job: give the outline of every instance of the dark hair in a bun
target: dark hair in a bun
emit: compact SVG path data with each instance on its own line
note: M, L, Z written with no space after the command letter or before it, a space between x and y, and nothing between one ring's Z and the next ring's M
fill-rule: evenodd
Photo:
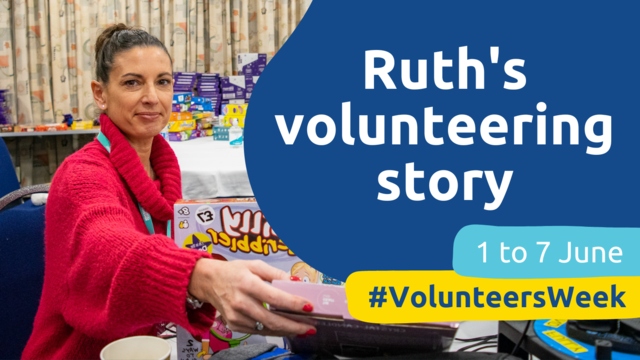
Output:
M157 38L143 30L126 26L125 24L119 23L106 28L100 35L96 41L95 52L96 79L104 83L108 83L110 73L112 69L116 55L121 52L126 51L135 47L144 47L155 46L163 49L172 63L170 55L163 43Z

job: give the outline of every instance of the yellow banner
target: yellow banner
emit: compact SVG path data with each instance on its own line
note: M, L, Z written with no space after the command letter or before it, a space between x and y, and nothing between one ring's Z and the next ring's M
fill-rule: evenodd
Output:
M613 277L557 279L492 279L464 277L452 271L372 271L354 273L347 279L346 290L350 315L362 321L380 323L407 323L445 321L486 320L524 320L557 318L568 319L608 319L640 317L640 277Z

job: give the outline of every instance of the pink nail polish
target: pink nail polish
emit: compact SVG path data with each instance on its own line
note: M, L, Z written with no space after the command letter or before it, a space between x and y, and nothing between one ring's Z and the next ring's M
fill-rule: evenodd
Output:
M303 311L308 312L312 312L313 310L313 305L309 303L303 306Z

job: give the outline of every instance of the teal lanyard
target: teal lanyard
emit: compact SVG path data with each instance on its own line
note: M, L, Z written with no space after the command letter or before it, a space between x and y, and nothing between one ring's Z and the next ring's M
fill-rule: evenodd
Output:
M153 226L151 215L143 208L138 201L138 207L141 214L144 222L148 230L149 234L154 235L155 233ZM99 132L97 139L104 147L110 154L111 151L111 146L110 142L102 132ZM170 227L171 225L171 220L167 220L167 237L171 237Z

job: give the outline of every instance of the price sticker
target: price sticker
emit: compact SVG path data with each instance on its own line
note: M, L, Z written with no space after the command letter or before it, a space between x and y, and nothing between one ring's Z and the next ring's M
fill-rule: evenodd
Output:
M211 224L215 219L215 213L213 209L209 206L205 205L198 208L196 212L196 221L200 224L205 226Z

